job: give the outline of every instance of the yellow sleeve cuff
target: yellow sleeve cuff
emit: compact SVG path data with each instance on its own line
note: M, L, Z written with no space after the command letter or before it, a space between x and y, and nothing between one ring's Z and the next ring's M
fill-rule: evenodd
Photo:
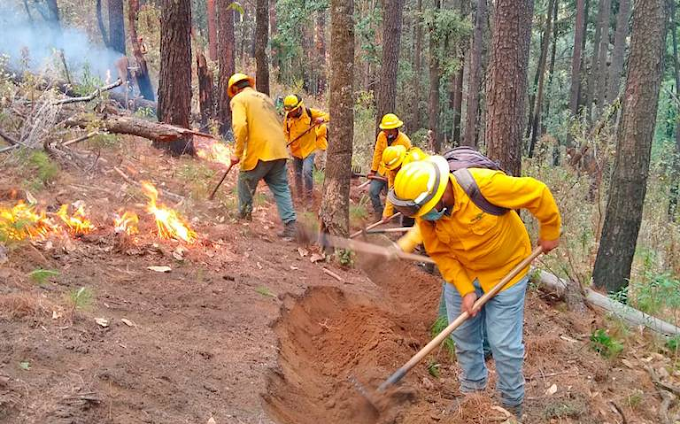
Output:
M559 238L561 232L559 226L541 226L540 230L540 234L539 236L541 240L551 241L555 240Z

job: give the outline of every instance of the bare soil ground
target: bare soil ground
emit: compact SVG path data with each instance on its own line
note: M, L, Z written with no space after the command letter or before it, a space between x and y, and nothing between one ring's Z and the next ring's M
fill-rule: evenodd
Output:
M411 264L389 263L362 270L360 257L355 269L310 261L311 252L277 239L278 219L270 199L262 199L250 224L232 220L235 174L231 174L218 202L202 201L220 175L181 176L179 170L194 166L195 160L166 158L140 140L129 139L124 150L103 149L103 171L88 173L73 169L64 170L53 187L33 195L53 210L61 204L83 199L98 230L81 238L59 237L46 242L10 246L6 263L0 265L0 423L207 423L211 418L220 423L487 423L507 421L493 393L493 361L489 361L492 382L486 394L468 398L460 408L451 408L458 389L456 361L444 349L414 369L381 412L369 409L347 378L352 375L372 389L428 342L438 306L441 281ZM628 423L658 423L661 401L643 366L667 367L671 360L659 354L636 354L632 349L616 360L605 360L589 348L589 334L603 319L597 315L573 316L531 289L527 304L525 325L527 393L525 421L529 423L624 423L617 404ZM136 180L151 179L160 187L189 198L181 206L201 239L192 246L159 239L153 233L154 224L143 214L144 197L112 170L117 165ZM122 246L112 234L111 215L123 206L140 212L141 234ZM84 286L94 294L91 306L74 311L66 294ZM2 194L22 187L25 176L10 166L3 169ZM40 284L27 277L36 268L57 270L60 274ZM148 266L170 266L170 273L153 272ZM341 282L323 272L324 266L340 276ZM102 328L94 319L105 318L110 324ZM5 198L0 204L13 205L13 200Z

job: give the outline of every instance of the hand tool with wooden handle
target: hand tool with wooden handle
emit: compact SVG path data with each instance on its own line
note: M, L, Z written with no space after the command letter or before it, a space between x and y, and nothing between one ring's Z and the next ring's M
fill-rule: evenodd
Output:
M415 355L405 364L395 372L385 381L378 387L377 392L384 392L389 386L393 385L399 381L417 364L438 346L456 329L471 316L468 312L462 312L461 314ZM539 246L526 258L516 266L498 283L488 292L478 299L473 306L473 310L478 310L500 291L516 276L523 270L530 265L532 261L542 253L543 249Z
M401 216L401 212L397 212L389 217L386 221L381 220L372 224L361 230L350 235L350 239L356 238L357 237L366 231L373 229L388 222L397 217Z
M324 122L319 122L309 127L309 128L299 135L294 139L286 144L286 147L288 147L293 143L308 133L313 129L321 125L328 123L328 121L322 121Z
M388 259L391 257L418 262L427 263L434 263L433 259L429 257L405 252L399 249L390 249L386 247L360 241L322 234L320 238L322 245L348 249L355 251L375 255L381 255Z
M232 168L235 164L236 163L232 163L228 168L215 188L209 197L209 200L213 200L216 193L226 178L228 174Z

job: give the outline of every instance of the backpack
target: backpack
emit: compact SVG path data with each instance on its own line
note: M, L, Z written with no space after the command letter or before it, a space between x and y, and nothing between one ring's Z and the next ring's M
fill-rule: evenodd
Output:
M493 161L471 147L463 146L454 148L443 155L448 162L450 171L456 179L473 203L483 211L491 215L497 216L501 216L508 212L509 209L495 205L488 201L480 191L477 184L468 168L483 168L505 172L498 163Z

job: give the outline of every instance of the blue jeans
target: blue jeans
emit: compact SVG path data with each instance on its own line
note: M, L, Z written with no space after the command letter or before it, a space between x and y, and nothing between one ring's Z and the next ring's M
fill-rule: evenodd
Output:
M460 377L460 389L464 394L486 389L488 372L485 364L483 350L483 323L485 323L489 342L496 365L498 377L497 387L501 394L501 401L504 406L511 407L522 404L524 397L524 386L525 382L522 370L525 349L522 338L524 301L529 276L491 298L475 317L469 319L453 332L452 337L455 343L457 359L463 371ZM448 283L445 288L446 307L449 321L454 320L461 312L462 299L457 289ZM478 282L474 282L478 298L483 294Z
M241 217L251 214L253 206L253 198L260 180L264 180L268 186L274 197L279 215L284 224L296 221L296 214L293 205L287 179L286 160L284 159L269 161L259 161L255 168L249 171L243 171L239 173L238 182L238 207Z
M314 184L313 175L315 152L303 159L301 159L294 157L295 185L298 196L302 197L303 194L312 200L313 192L313 182Z
M383 181L376 179L372 179L369 186L369 196L371 200L374 212L378 216L382 216L383 210L383 205L380 196L382 191L386 189L387 183Z

